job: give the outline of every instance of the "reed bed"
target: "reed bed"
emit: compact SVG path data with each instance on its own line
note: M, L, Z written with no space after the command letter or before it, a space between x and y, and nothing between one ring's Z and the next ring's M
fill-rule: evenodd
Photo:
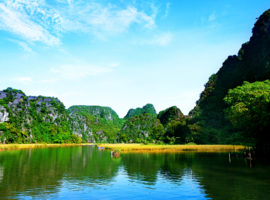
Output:
M145 152L149 153L168 152L185 152L189 151L200 152L237 152L245 149L246 147L245 146L237 145L159 145L151 144L147 145L141 144L98 144L99 147L103 147L107 150L119 150L124 153L125 152Z
M166 145L146 144L148 145L140 144L96 144L99 147L103 147L107 150L119 150L124 153L125 152L146 152L150 153L169 152L185 152L189 151L200 152L237 152L245 149L246 147L245 146L237 145ZM37 144L0 144L0 151L8 150L23 149L45 148L62 147L74 146L95 145L95 144L91 143L69 144L46 144L41 143Z
M8 150L25 149L43 148L47 148L60 147L77 146L89 145L93 145L92 143L88 143L74 144L76 143L70 144L47 144L39 143L37 144L0 144L0 151Z

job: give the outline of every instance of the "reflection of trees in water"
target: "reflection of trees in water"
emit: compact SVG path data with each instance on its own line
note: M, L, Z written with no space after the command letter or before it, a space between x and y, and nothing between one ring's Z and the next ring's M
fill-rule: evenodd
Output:
M3 175L0 184L0 197L6 197L12 195L16 192L22 192L26 195L34 196L44 192L49 193L56 193L61 185L64 176L71 177L70 181L86 180L89 184L92 182L96 183L98 182L106 184L117 174L119 163L118 161L111 159L109 152L100 152L93 148L85 147L67 147L65 148L58 148L38 149L1 152L0 157L0 165L3 170Z
M67 173L69 177L73 177L76 179L86 180L95 183L99 181L103 184L106 184L106 181L109 181L117 174L118 168L120 164L119 160L111 158L111 153L106 151L104 152L99 151L94 148L80 148L80 153L75 155L73 155L69 156L74 159L69 162L71 163L70 167L67 171Z
M14 196L16 191L25 195L33 196L45 193L50 194L58 192L61 187L68 181L71 186L78 185L92 187L98 185L110 184L118 172L119 166L123 166L130 180L145 185L155 185L159 178L169 182L180 186L184 180L190 179L190 188L195 180L209 196L214 199L270 199L270 192L269 188L270 182L270 169L269 165L261 165L257 162L255 167L250 169L248 163L242 158L231 157L231 163L228 162L228 154L209 154L197 153L175 154L122 154L120 159L115 159L111 158L110 152L105 151L101 152L95 148L87 147L67 147L65 148L35 149L30 150L8 151L0 153L0 198Z
M190 179L190 187L192 187L193 181L200 185L201 189L203 189L208 196L214 199L228 200L229 199L270 199L270 192L269 188L270 182L270 166L266 164L260 164L258 161L255 168L250 169L249 166L242 157L231 157L231 163L228 162L228 154L198 153L188 153L184 154L126 154L122 155L123 166L131 180L139 180L141 183L149 185L154 185L159 177L163 178L172 183L182 185L181 181L184 179Z
M122 157L124 168L128 175L131 180L138 180L145 184L154 185L156 182L159 175L163 178L175 184L181 184L184 175L188 176L192 179L191 170L194 157L194 154L170 154L172 153L164 154L135 154L129 153L131 154L123 154Z
M236 158L237 157L231 157L231 163L228 162L228 154L221 154L217 156L213 154L200 154L202 155L197 155L193 161L192 170L198 175L198 179L205 190L209 197L219 200L237 199L241 200L256 199L270 199L270 193L269 189L270 181L270 173L269 175L270 168L269 164L260 164L260 162L257 162L256 167L251 169L249 168L249 164L245 162L244 158L240 157Z
M131 154L122 154L122 160L124 168L128 175L131 180L139 180L144 184L153 185L156 183L158 176L167 180L174 184L181 184L184 175L192 178L191 170L194 157L195 154L174 154L170 153L164 154L135 154L129 153Z
M188 173L190 173L190 169L192 165L192 158L188 159L187 158L191 156L193 156L189 154L165 154L164 157L165 157L164 162L161 168L160 172L162 176L173 183L175 183L180 184L182 180L182 177Z
M130 154L123 154L121 155L124 168L128 175L131 180L138 180L145 184L152 185L154 185L157 179L157 175L164 161L164 157L163 155L155 154L132 154L128 153Z

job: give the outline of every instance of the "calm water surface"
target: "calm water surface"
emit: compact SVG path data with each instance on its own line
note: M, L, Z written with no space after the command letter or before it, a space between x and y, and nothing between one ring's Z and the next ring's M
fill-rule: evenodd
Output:
M238 200L257 200L270 199L270 164L257 161L250 169L249 163L240 157L232 157L231 163L228 162L228 154L222 153L196 153L174 154L122 154L120 158L111 158L110 152L104 151L99 151L94 147L85 146L81 147L70 147L24 150L17 150L0 152L0 199L163 199L192 199L196 200L205 199Z

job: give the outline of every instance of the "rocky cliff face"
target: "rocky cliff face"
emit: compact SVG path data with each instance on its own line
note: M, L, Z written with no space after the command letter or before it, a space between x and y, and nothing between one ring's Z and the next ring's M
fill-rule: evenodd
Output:
M109 107L95 106L73 106L68 109L69 113L71 126L73 133L77 135L82 138L84 142L114 142L116 137L117 132L119 131L122 125L122 120L118 116L116 112Z
M19 142L66 142L71 136L71 130L68 121L68 116L64 106L57 98L49 97L37 96L39 97L31 96L26 96L22 91L9 88L0 92L0 141L4 143Z
M270 10L266 10L259 18L252 31L253 34L248 42L243 44L238 53L238 55L229 56L217 73L211 76L205 86L205 90L201 94L196 106L190 113L193 118L193 122L200 127L200 143L223 143L229 142L229 138L233 139L232 132L233 132L232 128L228 122L224 117L224 110L226 107L224 100L223 100L229 90L240 85L245 81L251 82L258 81L262 81L270 78ZM221 140L217 139L221 137Z
M132 109L128 112L126 120L120 119L116 112L109 107L95 106L73 106L66 110L63 104L57 98L38 96L27 96L22 91L9 88L0 92L0 143L21 143L42 142L51 143L80 142L82 138L82 142L127 142L161 142L164 138L164 128L157 117L155 109L152 104L147 104L142 108ZM168 121L182 116L181 110L172 107L162 114L160 118Z
M9 117L9 113L8 113L6 108L4 106L0 106L0 123L3 122L7 122L9 120L8 115Z

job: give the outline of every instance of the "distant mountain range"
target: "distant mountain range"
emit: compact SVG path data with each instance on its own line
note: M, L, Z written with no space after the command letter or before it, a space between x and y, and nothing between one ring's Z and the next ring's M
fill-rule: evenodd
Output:
M66 110L61 101L56 98L39 96L27 96L20 90L9 88L0 92L0 141L3 143L33 143L37 142L56 143L81 142L161 142L162 138L155 135L159 135L158 130L164 135L164 129L157 116L155 108L152 104L148 104L141 108L130 109L124 119L121 119L114 110L109 107L95 106L72 106Z

